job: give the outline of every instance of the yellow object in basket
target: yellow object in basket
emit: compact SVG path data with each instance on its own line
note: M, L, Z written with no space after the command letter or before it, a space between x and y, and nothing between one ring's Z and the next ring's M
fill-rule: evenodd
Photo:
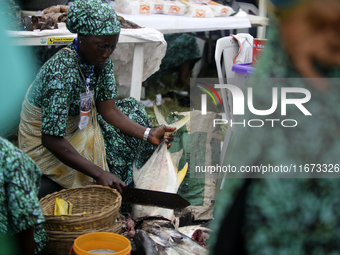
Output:
M73 206L71 202L67 201L64 200L60 198L56 198L55 205L54 215L66 215L64 214L68 215L72 214L72 208Z

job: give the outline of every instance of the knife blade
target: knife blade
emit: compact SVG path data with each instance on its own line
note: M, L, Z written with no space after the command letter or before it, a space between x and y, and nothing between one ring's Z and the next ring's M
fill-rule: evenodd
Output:
M186 207L190 205L190 202L189 202L181 196L179 194L148 190L136 188L132 188L128 187L126 191L122 195L122 202L127 203L134 204L138 204L173 209L181 209Z

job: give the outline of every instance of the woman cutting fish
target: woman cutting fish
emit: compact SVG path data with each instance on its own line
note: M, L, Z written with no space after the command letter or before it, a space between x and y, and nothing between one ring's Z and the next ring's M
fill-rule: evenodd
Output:
M109 58L115 48L119 38L120 24L116 14L111 6L99 0L90 0L84 1L78 0L73 3L69 10L66 25L70 31L77 34L77 38L69 45L58 52L43 65L29 89L24 100L19 129L19 147L33 158L41 169L44 175L64 188L77 187L94 180L99 184L115 188L122 193L126 187L132 183L132 167L134 160L139 169L152 153L154 149L163 139L169 144L174 138L170 135L164 136L165 132L174 131L174 128L163 126L153 129L144 108L134 99L115 100L117 92L113 70L113 61ZM90 101L91 110L87 111L82 105L87 105Z

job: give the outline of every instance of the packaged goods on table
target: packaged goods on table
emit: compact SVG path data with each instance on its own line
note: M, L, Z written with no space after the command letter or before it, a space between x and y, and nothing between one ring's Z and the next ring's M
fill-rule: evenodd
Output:
M179 1L175 0L151 0L153 3L154 13L156 14L175 15L185 15L185 14L187 10L186 5Z
M166 0L164 1L163 2L163 14L172 15L185 15L186 11L187 13L187 9L186 5L179 1L176 1Z
M163 14L163 10L164 2L163 0L155 0L151 1L153 2L154 13L157 14Z
M142 14L150 14L154 13L154 6L153 1L149 0L116 0L115 3L115 10L122 13L135 15Z
M122 13L135 15L142 14L159 14L180 15L185 15L187 10L186 5L179 1L175 0L130 0L115 0L115 7L116 11Z
M201 0L204 2L208 4L208 5L211 9L215 17L224 17L229 16L236 12L230 6L226 6L218 3L214 1L208 0Z
M214 18L214 14L212 10L208 4L203 1L199 0L179 0L186 5L187 9L187 11L185 15L191 17L210 18Z
M115 7L116 11L127 14L137 15L140 14L154 14L177 15L185 15L191 17L211 18L216 17L224 17L229 16L235 12L230 6L226 6L210 0L115 0Z
M60 29L66 26L64 23L66 20L69 6L65 5L57 5L55 6L51 6L47 8L42 11L37 12L32 15L25 14L25 12L23 12L25 28L26 31L42 30L51 29ZM131 28L136 29L141 27L134 23L128 20L125 20L122 16L118 16L122 28Z

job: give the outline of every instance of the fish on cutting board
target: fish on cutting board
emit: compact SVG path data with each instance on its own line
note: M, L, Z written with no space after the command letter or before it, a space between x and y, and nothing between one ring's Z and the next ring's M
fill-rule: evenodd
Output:
M202 246L198 243L187 236L174 229L159 227L156 228L151 228L147 230L147 233L152 240L156 243L159 251L163 251L163 254L179 254L184 255L188 254L203 255L208 255L208 249Z
M182 170L178 171L177 167L174 162L169 151L168 152L167 146L163 141L156 149L149 159L140 170L134 164L133 170L133 177L136 188L173 193L177 193L178 189L186 174L188 166L188 163L184 166ZM137 205L133 205L132 210L132 216L136 218L146 216L154 216L161 215L165 218L172 220L174 219L174 209L167 209L153 206ZM191 115L185 117L171 124L168 124L156 105L154 103L154 112L159 125L163 124L172 127L176 127L176 131L183 126L189 120Z

